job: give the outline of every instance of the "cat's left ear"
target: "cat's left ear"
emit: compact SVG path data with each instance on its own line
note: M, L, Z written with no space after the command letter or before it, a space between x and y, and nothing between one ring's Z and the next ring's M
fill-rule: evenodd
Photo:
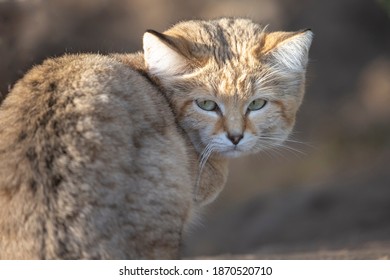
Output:
M310 29L297 32L275 32L265 35L262 44L262 58L272 63L292 71L304 71L307 65L309 49L313 38L313 34Z
M144 33L143 40L144 57L149 73L158 77L171 76L175 76L183 74L187 72L191 69L191 65L190 60L186 57L184 52L182 51L183 47L171 37L153 30L148 30Z

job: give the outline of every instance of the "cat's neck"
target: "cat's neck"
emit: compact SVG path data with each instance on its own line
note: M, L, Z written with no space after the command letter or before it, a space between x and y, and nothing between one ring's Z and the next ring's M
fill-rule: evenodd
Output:
M147 71L143 55L141 52L137 52L139 53L128 53L124 54L116 53L110 55L110 57L126 65L140 73L141 75L146 76L147 76Z
M211 155L208 159L201 171L199 167L199 164L193 168L195 173L194 175L196 179L195 183L194 196L194 200L196 204L202 206L211 203L218 195L222 190L226 182L228 173L228 159L222 157L217 155ZM197 153L198 162L200 162L199 158L199 154Z

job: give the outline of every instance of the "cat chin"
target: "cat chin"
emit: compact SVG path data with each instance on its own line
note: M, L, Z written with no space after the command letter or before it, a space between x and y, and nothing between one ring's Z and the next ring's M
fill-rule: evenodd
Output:
M236 158L241 157L247 154L249 153L247 153L239 150L233 149L231 150L226 151L222 152L219 152L221 156L228 158Z

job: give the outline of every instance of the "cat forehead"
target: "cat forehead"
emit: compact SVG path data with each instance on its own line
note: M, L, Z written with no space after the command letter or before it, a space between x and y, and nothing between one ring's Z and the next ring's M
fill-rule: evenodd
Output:
M236 68L230 68L229 66L229 70L223 69L220 73L216 72L207 76L209 83L213 88L212 89L217 95L228 96L234 96L238 94L242 95L245 94L251 94L254 90L256 82L256 76L250 74L245 71L240 71Z
M247 19L221 18L221 19L209 21L188 21L180 23L163 33L180 38L186 39L190 46L193 52L197 53L208 52L213 54L214 58L223 61L230 59L234 56L241 57L245 57L249 55L248 51L259 45L264 34L264 27Z
M216 38L223 39L227 40L228 37L237 41L246 40L253 38L252 36L261 34L264 30L264 27L248 19L220 18L222 19L207 21L188 21L180 23L172 27L169 31L174 31L178 32L182 31L186 32L185 34L192 37L194 36L200 36L197 38L211 39ZM228 43L229 41L224 42Z
M263 93L262 89L266 86L266 81L263 82L262 77L258 75L254 75L243 72L218 71L212 72L207 71L195 77L197 86L195 88L195 93L199 95L199 94L204 96L204 98L208 97L212 97L227 103L230 104L237 104L237 102L241 102Z

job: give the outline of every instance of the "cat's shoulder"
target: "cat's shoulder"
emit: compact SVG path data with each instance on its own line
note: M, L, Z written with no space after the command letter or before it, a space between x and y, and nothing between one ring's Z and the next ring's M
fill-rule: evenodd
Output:
M19 80L15 86L40 86L39 90L45 89L46 83L49 86L54 87L52 83L56 81L71 88L87 86L99 86L99 84L105 84L121 78L131 76L133 80L138 77L141 76L132 65L128 63L126 64L112 56L109 56L97 54L65 54L65 55L53 58L49 58L45 60L40 64L33 67L27 72L23 78Z
M150 100L157 102L163 101L159 95L157 89L147 78L141 69L142 59L137 55L111 55L89 54L65 54L65 55L53 58L49 58L31 68L13 87L3 102L0 111L8 109L12 109L29 104L30 109L32 103L38 106L61 100L70 100L79 99L84 96L83 101L94 100L105 100L109 95L112 99L115 96L124 98L128 101L139 98L138 103L146 103Z

